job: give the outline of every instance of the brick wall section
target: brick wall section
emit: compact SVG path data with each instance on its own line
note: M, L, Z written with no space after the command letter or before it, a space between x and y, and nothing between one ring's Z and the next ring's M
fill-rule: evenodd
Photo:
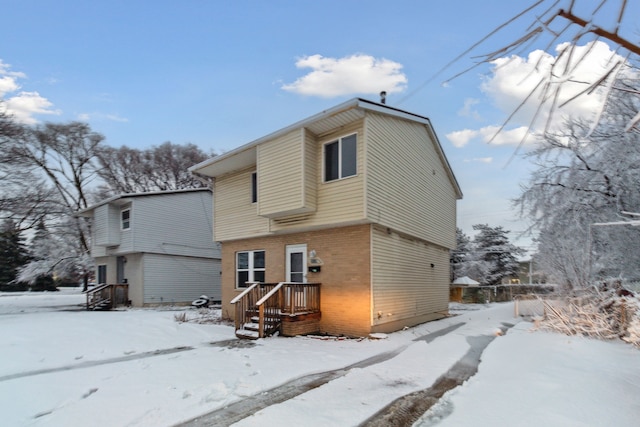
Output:
M315 250L317 255L324 263L319 273L308 273L307 282L321 283L321 309L320 332L336 335L357 336L367 336L371 330L371 298L370 255L371 225L365 224L331 229L247 239L222 243L222 313L225 318L232 319L234 315L233 306L228 302L242 291L235 289L235 255L236 251L255 250L266 250L266 282L284 282L286 273L286 245L307 244L307 251Z
M282 320L282 335L292 337L292 336L312 334L320 332L320 322L321 314L310 314L308 315L304 315L293 317L284 316Z

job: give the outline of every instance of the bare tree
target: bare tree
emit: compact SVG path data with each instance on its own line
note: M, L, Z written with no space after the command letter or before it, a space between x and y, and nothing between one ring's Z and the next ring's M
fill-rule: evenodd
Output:
M571 288L588 286L591 278L603 278L609 276L640 277L640 232L634 227L594 227L594 224L625 220L624 212L640 212L640 167L637 160L640 156L640 130L625 131L624 126L640 107L640 99L628 92L612 93L599 125L592 131L590 123L575 119L568 120L560 132L547 134L529 155L537 166L517 203L522 212L540 232L538 240L540 265L548 275ZM631 80L619 84L635 86Z
M103 140L102 135L94 132L86 124L74 122L66 124L56 124L48 123L41 126L9 128L12 132L5 135L3 140L2 163L2 187L0 203L4 216L12 218L21 224L21 229L31 228L40 223L46 223L48 231L57 238L58 246L67 249L62 253L56 251L48 258L40 260L40 264L47 263L52 267L60 264L62 258L69 260L86 260L90 247L90 231L85 219L73 216L74 212L88 207L91 187L97 185L96 155ZM91 270L86 261L75 264L86 282ZM70 266L66 271L74 270Z
M134 149L124 146L120 148L103 147L98 154L101 167L98 173L106 184L102 191L102 196L124 193L173 190L189 188L199 188L207 185L196 179L188 172L188 167L212 157L193 144L182 145L165 142L159 146L155 146L145 150Z
M529 86L533 88L510 114L496 132L494 138L526 107L536 104L528 124L529 132L522 138L521 145L534 131L543 133L550 130L552 121L564 106L577 101L584 96L599 92L602 100L590 130L598 123L606 102L613 91L624 91L640 97L638 89L618 85L627 77L639 74L637 62L640 53L640 45L630 39L637 36L636 16L628 11L629 2L625 0L601 0L597 2L586 0L538 0L531 3L519 13L492 30L484 37L448 63L431 78L401 99L400 103L413 96L427 84L467 56L471 56L475 59L472 65L450 77L451 81L477 67L489 64L499 67L504 65L519 55L538 49L547 52L559 49L557 55L542 56L526 79ZM588 81L575 76L593 53L597 41L603 41L615 46L602 72ZM636 111L622 127L627 130L640 126L640 109ZM515 27L523 29L515 39L505 40L502 30ZM549 58L553 58L550 64L542 64Z
M625 22L634 22L635 17L627 15L627 0L602 0L596 4L592 2L570 0L565 2L555 1L550 6L544 1L539 1L534 4L536 14L531 24L527 26L524 35L503 48L485 55L482 62L491 62L500 57L531 46L537 42L543 42L547 48L565 41L546 74L542 75L536 83L534 91L529 96L536 94L539 101L539 106L531 121L531 128L545 106L549 111L544 129L549 131L549 121L560 108L588 93L592 93L598 89L603 90L603 99L601 106L589 131L593 131L605 107L606 101L614 90L629 92L639 96L640 92L635 89L616 84L625 80L623 78L631 73L630 69L635 68L630 61L640 55L640 46L624 37L618 32ZM591 81L580 81L575 79L574 73L591 53L596 40L606 40L618 46L608 60L606 68L599 76ZM564 85L569 82L583 84L583 89L577 93L563 94ZM640 114L637 110L622 127L627 131L640 123ZM604 21L605 12L617 10L615 22L607 23L614 28L609 30L603 27L608 24ZM588 49L579 52L578 46L582 43L588 45ZM579 16L578 6L586 18ZM518 108L524 106L525 100ZM590 3L592 10L588 9Z

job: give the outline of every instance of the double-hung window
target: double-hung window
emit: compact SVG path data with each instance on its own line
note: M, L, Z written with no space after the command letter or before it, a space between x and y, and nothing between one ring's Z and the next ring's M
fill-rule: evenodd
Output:
M357 175L357 142L356 133L328 143L324 145L324 181L326 182Z
M122 230L126 230L130 229L130 209L126 209L121 211L121 228Z
M265 282L265 251L261 250L254 251L242 251L236 253L236 288L243 288L247 287L247 282Z

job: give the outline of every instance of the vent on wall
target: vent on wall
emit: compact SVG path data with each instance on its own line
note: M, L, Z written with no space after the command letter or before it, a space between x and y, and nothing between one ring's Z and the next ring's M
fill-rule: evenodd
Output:
M311 214L303 214L301 215L296 215L275 219L273 220L275 224L282 225L286 225L297 224L308 220L311 216Z

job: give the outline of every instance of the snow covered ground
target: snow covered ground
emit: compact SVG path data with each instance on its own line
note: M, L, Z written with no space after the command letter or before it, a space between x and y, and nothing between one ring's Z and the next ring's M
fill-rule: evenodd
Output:
M447 393L415 424L421 426L637 426L640 413L640 351L623 342L605 342L541 332L531 333L532 324L513 318L512 304L456 307L455 316L388 335L382 339L346 340L308 338L272 338L255 341L234 341L233 328L219 324L178 323L174 316L184 313L195 316L193 309L134 309L106 312L87 312L81 309L84 297L75 289L52 293L0 294L0 424L4 426L173 426L241 401L247 401L267 390L309 375L338 369L330 381L282 402L272 404L237 422L236 426L260 426L274 424L314 426L350 426L362 424L395 399L429 387L467 353L476 337L495 337L484 351L477 375ZM340 369L370 358L375 358L350 369Z

